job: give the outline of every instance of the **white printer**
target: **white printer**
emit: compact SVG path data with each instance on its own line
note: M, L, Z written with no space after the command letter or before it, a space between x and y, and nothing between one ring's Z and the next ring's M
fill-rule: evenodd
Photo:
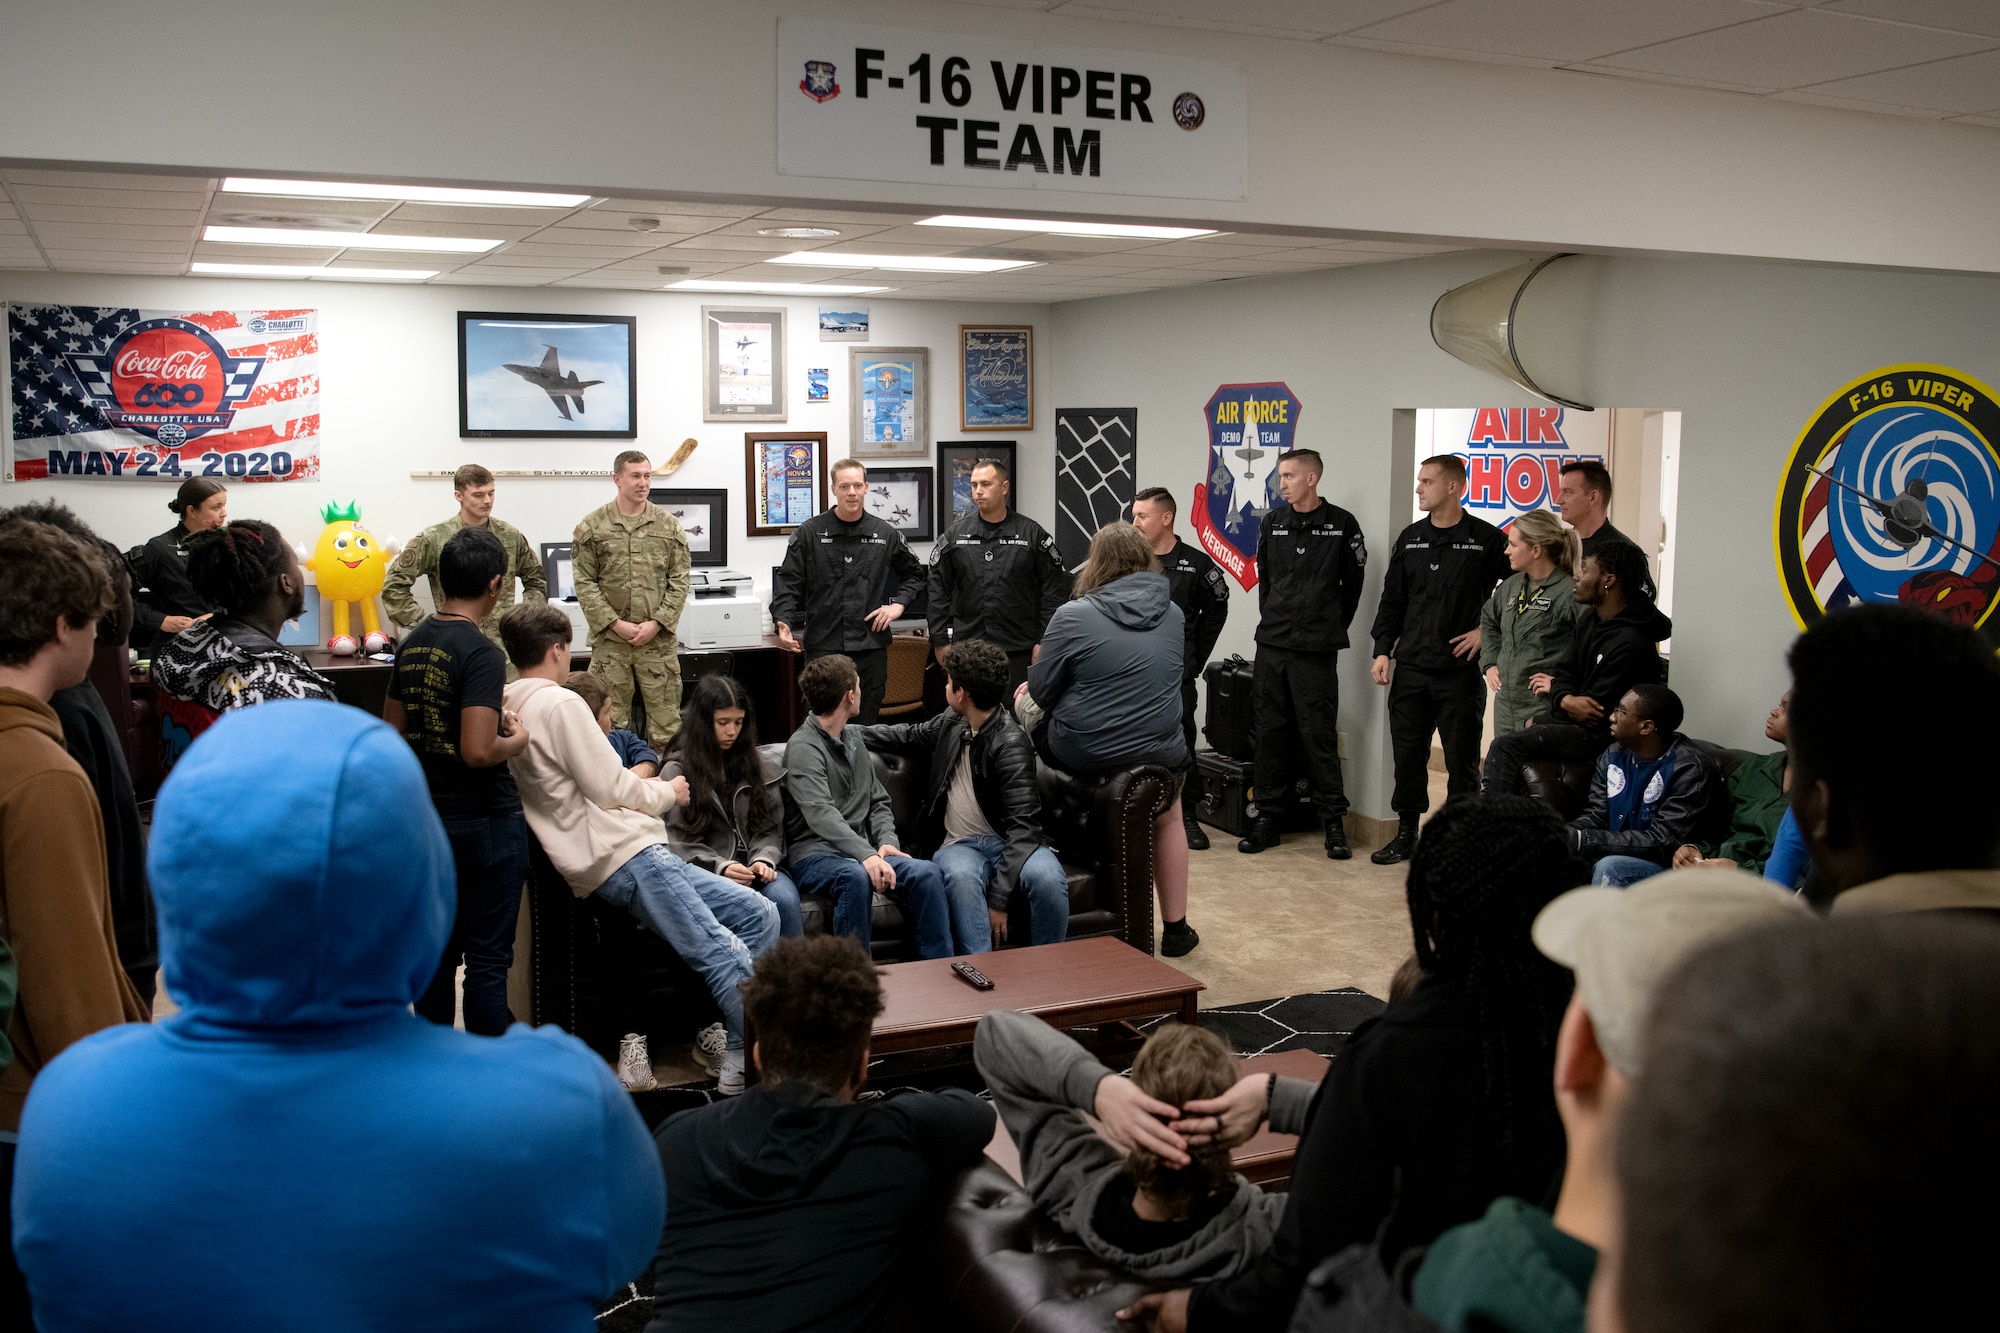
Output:
M760 646L763 638L764 606L754 593L751 576L727 569L699 568L692 570L690 593L677 626L678 645L682 651L699 651Z

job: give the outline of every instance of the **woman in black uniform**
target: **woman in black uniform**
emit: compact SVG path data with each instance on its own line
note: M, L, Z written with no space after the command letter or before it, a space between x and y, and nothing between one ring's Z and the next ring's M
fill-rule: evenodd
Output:
M209 478L189 478L182 483L169 507L181 519L173 528L126 552L125 559L133 581L135 614L134 646L149 655L158 646L213 611L194 590L187 573L187 542L194 533L222 527L227 521L227 491L219 481Z

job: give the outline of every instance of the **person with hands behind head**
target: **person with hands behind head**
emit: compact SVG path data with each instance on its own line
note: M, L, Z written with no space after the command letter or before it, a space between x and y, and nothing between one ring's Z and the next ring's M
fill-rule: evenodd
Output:
M458 1011L457 968L464 961L464 1030L476 1035L501 1036L514 1021L506 996L522 886L527 874L527 833L518 792L506 763L528 746L529 730L503 702L507 662L481 629L501 595L510 557L501 540L482 527L464 527L450 537L436 556L441 596L435 611L400 640L383 710L384 721L401 733L417 755L452 851L457 887L455 921L436 973L415 1006L418 1015L451 1027Z
M222 483L212 478L190 477L181 484L168 506L178 520L173 527L125 553L125 562L132 581L135 618L132 644L144 656L198 621L207 620L216 608L195 589L188 572L189 540L194 534L222 527L227 521L227 492Z

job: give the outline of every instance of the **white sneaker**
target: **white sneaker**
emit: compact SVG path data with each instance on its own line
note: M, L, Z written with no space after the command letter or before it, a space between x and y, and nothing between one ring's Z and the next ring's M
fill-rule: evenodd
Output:
M694 1044L695 1052L710 1077L717 1077L721 1073L727 1041L727 1035L724 1025L718 1022L707 1026L698 1033Z
M744 1052L740 1049L725 1052L722 1057L717 1090L719 1095L729 1097L740 1095L746 1089Z
M645 1035L634 1033L624 1036L619 1047L618 1076L621 1083L628 1091L641 1091L652 1090L658 1086L654 1077Z

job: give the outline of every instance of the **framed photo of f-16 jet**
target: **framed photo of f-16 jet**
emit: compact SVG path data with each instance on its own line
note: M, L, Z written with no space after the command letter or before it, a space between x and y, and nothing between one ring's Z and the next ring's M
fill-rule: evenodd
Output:
M728 555L728 491L720 489L655 488L649 492L650 501L669 512L681 525L689 547L692 567L726 567Z
M786 419L786 308L703 306L704 421L782 421Z
M635 440L636 436L636 317L459 311L458 322L460 436L464 438L559 438Z

